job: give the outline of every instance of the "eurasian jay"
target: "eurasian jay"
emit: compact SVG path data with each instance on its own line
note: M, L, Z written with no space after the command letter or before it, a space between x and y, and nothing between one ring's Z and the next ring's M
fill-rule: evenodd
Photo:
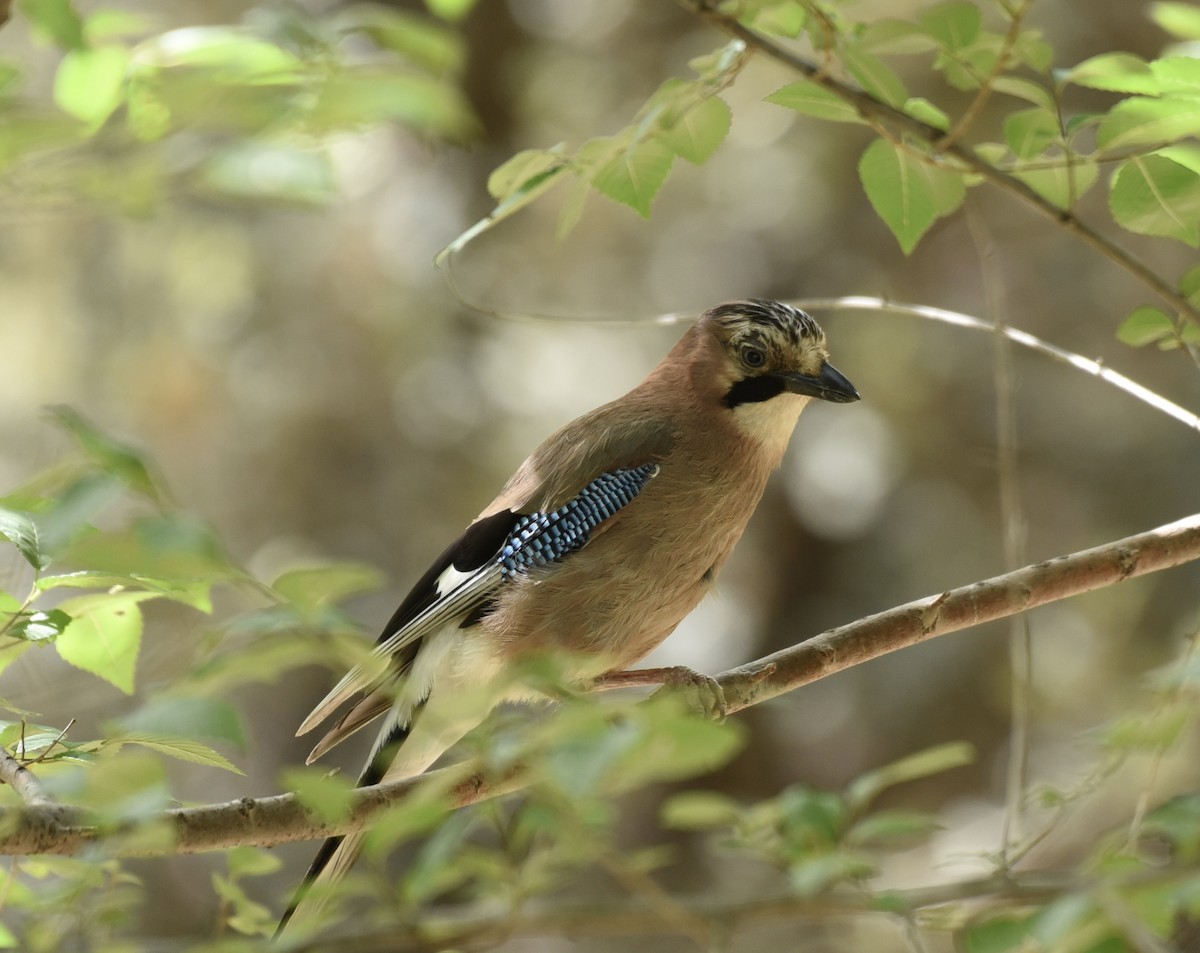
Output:
M571 660L568 677L584 684L637 662L662 642L709 591L761 498L770 473L779 466L798 416L812 398L842 403L860 399L852 383L828 362L825 335L810 315L780 302L755 299L719 305L703 314L648 377L630 392L566 425L535 450L488 506L417 582L385 627L369 664L349 671L300 726L297 735L309 732L341 708L346 709L313 749L309 763L381 715L384 722L358 783L366 785L418 776L502 701L533 697L505 676L522 656L552 650ZM298 910L317 906L304 895L315 880L330 882L345 876L361 849L363 833L326 840L280 927Z

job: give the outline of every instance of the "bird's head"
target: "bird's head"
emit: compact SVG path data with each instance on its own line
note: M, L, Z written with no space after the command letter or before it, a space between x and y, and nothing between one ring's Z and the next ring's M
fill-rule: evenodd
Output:
M764 299L750 299L721 305L705 313L701 319L717 345L724 373L718 375L726 388L721 401L731 409L743 404L769 401L782 394L791 394L843 403L859 400L859 394L850 381L829 363L824 333L810 315L786 304Z
M786 436L803 406L812 398L841 403L859 400L859 394L850 381L829 362L825 335L810 315L786 304L766 299L752 299L724 304L705 312L693 330L701 347L704 382L702 389L735 417L741 431L767 439Z

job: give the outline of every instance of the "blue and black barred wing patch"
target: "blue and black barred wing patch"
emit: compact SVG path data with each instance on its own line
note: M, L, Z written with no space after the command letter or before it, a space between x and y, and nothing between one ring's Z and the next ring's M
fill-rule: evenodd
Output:
M659 471L657 463L603 473L585 486L578 495L554 511L522 515L508 514L514 521L497 548L476 567L467 568L453 555L457 547L452 547L423 578L393 618L409 617L396 628L384 632L368 663L351 670L301 724L297 736L311 730L356 693L376 685L395 672L395 658L412 650L422 638L474 613L515 577L555 564L586 545L595 529L635 499ZM495 515L490 531L504 524Z

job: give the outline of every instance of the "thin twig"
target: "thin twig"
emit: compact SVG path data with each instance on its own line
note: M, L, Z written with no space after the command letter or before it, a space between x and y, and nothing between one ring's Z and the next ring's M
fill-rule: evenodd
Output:
M76 719L72 717L59 733L43 751L30 763L37 764L43 761L50 753L62 740L75 723ZM22 738L22 751L23 755L25 751L24 744L24 738Z
M1010 24L1003 41L1001 49L989 74L981 83L974 97L952 128L942 138L935 147L940 151L944 151L958 142L978 118L989 99L993 89L993 82L1007 69L1009 57L1019 37L1021 25L1032 7L1034 0L1024 0L1014 10L1008 11L1010 18Z
M960 327L992 333L1000 333L1014 342L1106 382L1138 400L1200 433L1200 416L1166 399L1150 389L1107 367L1100 361L1091 359L1049 343L1017 328L999 327L994 323L971 315L935 307L894 302L881 298L865 296L846 296L837 298L809 298L788 300L789 304L811 311L876 311L917 316Z
M990 183L1029 205L1064 228L1140 281L1178 312L1200 323L1200 309L1175 287L1134 256L1102 235L1067 209L1059 208L1025 183L1000 169L960 142L953 142L939 154L951 156ZM923 141L935 150L945 137L944 132L878 99L867 92L836 79L820 67L750 28L715 7L707 0L680 0L697 16L834 94L855 108L864 119L880 122Z
M1018 472L1018 445L1014 374L1012 366L1011 342L1004 332L1008 325L1003 283L997 272L997 249L974 203L967 206L966 220L979 257L987 311L995 324L993 373L996 396L996 420L998 457L997 478L1000 514L1003 537L1003 563L1006 570L1013 571L1026 561L1026 529ZM1011 680L1011 725L1006 777L1005 811L1001 830L1000 865L1007 868L1009 848L1019 837L1028 779L1030 739L1032 720L1033 646L1028 613L1010 617L1009 648Z

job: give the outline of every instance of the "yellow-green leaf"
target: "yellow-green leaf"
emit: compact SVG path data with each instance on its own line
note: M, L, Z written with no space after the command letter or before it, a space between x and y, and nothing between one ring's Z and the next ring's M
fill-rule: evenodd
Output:
M1133 310L1117 330L1117 338L1124 343L1136 347L1143 346L1174 335L1175 326L1171 318L1159 309L1149 306L1141 306Z
M687 111L669 128L663 131L660 138L684 160L699 166L708 160L728 134L732 119L730 107L716 95L703 100Z
M866 122L853 105L815 82L808 80L803 80L783 87L767 97L766 101L824 120L860 124Z
M600 192L636 210L644 217L648 217L654 199L669 173L675 154L671 148L659 141L651 139L630 145L598 171L593 180L593 184Z
M884 140L876 140L865 151L859 163L859 174L865 191L877 213L894 234L905 253L910 253L921 237L937 218L948 214L959 206L966 194L961 175L936 168L905 151L896 148Z
M1085 60L1066 73L1064 81L1091 88L1109 91L1152 95L1158 92L1158 83L1149 65L1141 58L1131 53L1113 52L1098 55Z
M1200 238L1200 174L1164 156L1149 155L1133 158L1121 164L1113 175L1109 197L1110 210L1115 220L1125 228L1133 232L1174 238L1195 248Z
M93 126L98 126L106 120L122 102L129 54L126 48L115 46L70 50L60 63L55 79L54 99L65 112Z
M56 652L68 663L103 678L127 694L133 693L136 664L142 630L142 615L138 604L157 595L149 592L121 592L81 596L64 602L60 607L73 618L55 641Z
M1102 118L1097 131L1097 142L1101 149L1110 152L1135 146L1169 144L1186 137L1200 134L1200 100L1177 98L1163 98L1131 97L1117 104Z

